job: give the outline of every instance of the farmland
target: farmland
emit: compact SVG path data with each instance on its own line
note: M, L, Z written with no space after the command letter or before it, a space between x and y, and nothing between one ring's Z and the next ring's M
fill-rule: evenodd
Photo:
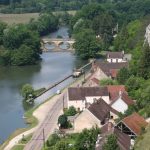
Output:
M0 14L0 21L6 22L6 23L10 25L13 24L24 23L28 23L32 18L37 19L39 15L39 13L26 13L24 14ZM76 11L68 11L69 14L74 15L75 15ZM53 12L56 14L62 13L62 11L57 11L59 12Z
M37 19L39 15L39 13L28 13L24 14L0 14L0 21L2 21L8 23L10 26L10 24L14 24L15 22L15 24L22 23L27 23L31 20L30 19L34 18Z

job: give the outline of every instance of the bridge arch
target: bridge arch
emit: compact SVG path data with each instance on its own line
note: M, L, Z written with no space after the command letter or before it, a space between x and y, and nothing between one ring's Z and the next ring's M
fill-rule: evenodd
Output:
M45 50L43 51L49 51L46 46L46 50L45 48L45 44L53 44L54 47L54 45L56 46L49 50L55 50L53 51L62 50L73 50L73 43L76 41L73 39L54 39L50 38L48 39L44 38L46 39L42 39L41 43L42 43L43 46L42 46ZM67 45L67 47L65 48L63 48L60 46L64 44L65 42Z

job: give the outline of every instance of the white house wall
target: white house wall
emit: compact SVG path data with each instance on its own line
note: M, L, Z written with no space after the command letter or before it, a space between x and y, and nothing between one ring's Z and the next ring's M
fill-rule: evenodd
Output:
M72 101L68 101L68 109L70 106L74 106L76 109L80 108L80 110L84 110L85 108L85 100L70 100Z
M123 113L128 109L128 105L120 98L118 100L114 102L111 106L113 108L119 112Z
M122 59L118 58L114 58L110 59L112 58L107 58L107 62L111 63L115 63L126 62L126 61L121 58Z

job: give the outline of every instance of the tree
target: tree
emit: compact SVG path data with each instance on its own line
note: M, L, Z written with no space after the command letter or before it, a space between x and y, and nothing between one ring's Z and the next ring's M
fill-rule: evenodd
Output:
M6 29L7 25L6 23L0 21L0 45L4 43L3 42L4 30Z
M60 124L60 127L63 128L67 128L68 126L67 116L63 114L64 115L60 115L58 119L58 124Z
M150 48L148 44L147 43L144 47L142 55L140 59L139 66L139 75L145 79L148 79L150 76Z
M33 87L29 84L25 84L25 86L24 84L21 90L21 93L24 98L24 99L28 99L30 95L34 96L34 91Z
M82 149L87 150L93 150L95 149L95 145L97 138L97 136L99 133L100 132L98 128L96 128L98 127L94 128L87 130L89 129L84 129L79 135L77 138L75 145L75 149L78 150L84 150Z
M14 65L21 66L26 65L33 64L37 61L36 60L34 57L34 51L29 47L25 45L23 45L17 50L15 50L12 56L11 60L11 64Z
M65 115L68 116L74 116L77 112L74 106L70 106L72 107L68 107L70 108L65 111L64 112Z
M75 36L75 41L74 45L73 45L75 49L75 53L83 59L93 58L97 56L97 52L98 52L100 47L95 35L93 31L89 29L86 29L82 31Z
M105 150L119 150L119 147L117 143L117 139L116 135L112 134L107 137L107 142L104 144L102 149Z
M127 79L130 77L130 73L128 69L129 68L124 68L126 67L122 68L121 68L118 73L117 76L117 81L121 84L125 84Z

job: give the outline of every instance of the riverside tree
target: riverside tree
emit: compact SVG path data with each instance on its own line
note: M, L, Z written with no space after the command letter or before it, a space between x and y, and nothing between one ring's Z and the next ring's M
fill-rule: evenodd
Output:
M75 41L76 41L73 46L74 46L75 50L75 53L80 57L83 59L93 58L97 56L98 50L99 52L100 46L98 40L96 39L96 35L94 33L91 29L84 29L84 30L78 33L75 37Z
M34 91L33 87L29 84L25 84L25 86L24 84L21 90L21 93L24 99L28 99L30 96L31 94L33 98L34 96Z

